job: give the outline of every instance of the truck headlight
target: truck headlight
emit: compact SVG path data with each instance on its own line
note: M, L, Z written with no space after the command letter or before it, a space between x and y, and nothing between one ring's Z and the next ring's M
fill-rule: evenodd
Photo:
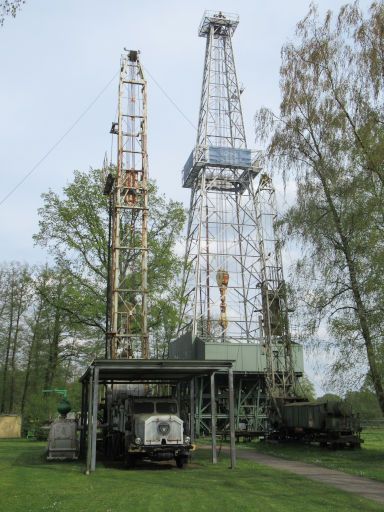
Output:
M136 437L138 438L135 438L135 444L137 445L141 445L142 443L142 441L140 437Z
M187 437L184 437L184 441L186 444L190 444L191 440L189 436L185 436Z

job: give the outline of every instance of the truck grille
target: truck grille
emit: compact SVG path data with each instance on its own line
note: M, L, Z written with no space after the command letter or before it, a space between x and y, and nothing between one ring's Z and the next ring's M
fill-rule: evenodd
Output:
M183 444L183 422L176 416L171 416L152 416L145 421L145 429L144 444L168 445L173 444Z

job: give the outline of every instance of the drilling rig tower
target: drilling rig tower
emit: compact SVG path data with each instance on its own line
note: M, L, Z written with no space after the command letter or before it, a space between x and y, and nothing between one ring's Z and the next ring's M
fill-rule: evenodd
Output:
M112 124L111 133L117 136L117 167L115 176L108 178L105 193L111 193L111 239L110 243L111 259L109 284L109 324L107 330L107 357L112 359L140 357L146 360L149 356L148 327L147 323L148 301L147 269L148 265L147 227L148 221L148 168L147 145L147 87L139 57L139 52L131 50L121 56L118 101L118 120Z
M276 215L275 196L271 178L261 168L259 154L247 147L241 103L241 91L237 77L232 45L232 37L239 23L238 15L206 11L199 28L199 36L206 39L205 59L196 144L182 171L182 185L191 190L183 282L183 293L179 338L170 344L170 358L231 359L235 361L237 404L237 429L242 425L259 432L265 428L269 410L279 399L292 395L295 381L302 372L302 352L299 344L293 344L289 332L287 299L282 267L280 242L275 226ZM209 420L204 401L205 385L204 380L200 384L200 401L198 406L196 431L210 431ZM222 389L223 402L218 404L218 420L226 421L226 389ZM220 375L217 382L220 389Z

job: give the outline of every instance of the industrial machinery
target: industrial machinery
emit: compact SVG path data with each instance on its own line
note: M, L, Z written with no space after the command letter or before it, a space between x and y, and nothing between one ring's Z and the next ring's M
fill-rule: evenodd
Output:
M135 50L125 51L121 58L118 103L118 121L112 123L111 134L117 135L117 171L107 177L104 193L110 197L109 277L108 282L107 330L106 357L111 359L141 357L146 360L149 356L148 329L147 323L148 313L148 287L147 278L148 256L147 230L148 218L148 166L147 143L147 85L139 58L139 52Z
M124 459L128 467L133 467L138 459L148 459L152 461L162 461L175 460L177 467L182 468L188 460L188 454L192 447L190 437L184 435L183 421L179 418L178 402L171 398L143 398L129 396L120 400L112 406L112 419L114 446L119 446L121 453L117 454Z
M61 416L51 424L48 437L47 460L76 460L78 457L78 453L79 452L77 431L78 427L76 419L68 419L67 415L71 410L71 406L67 399L63 396L59 404L57 409L60 415Z
M122 359L149 359L148 306L148 243L147 239L148 221L148 168L147 145L147 85L140 60L140 51L126 49L121 58L118 103L118 120L112 123L111 134L117 136L117 166L110 166L103 194L109 195L110 211L109 250L109 273L107 314L106 359L114 361L117 367ZM152 394L154 387L147 383L138 384L138 388L125 384L116 384L112 382L105 385L105 401L99 423L103 425L104 452L115 459L124 459L129 467L139 459L162 460L175 460L179 468L186 462L191 447L189 438L183 435L183 421L179 418L177 401L166 398L143 398Z
M329 447L335 449L347 446L352 448L357 447L363 442L360 438L361 429L360 424L359 417L353 414L351 407L343 401L332 401L306 402L298 402L281 405L281 417L276 417L272 422L274 430L269 436L269 439L274 439L284 441L318 442L323 447Z
M260 154L247 147L241 103L242 90L239 86L232 47L232 38L239 22L238 15L206 11L199 28L199 36L206 40L203 81L196 144L182 171L182 185L191 190L183 282L183 298L181 306L178 338L169 344L169 357L176 359L234 360L234 380L236 403L236 430L245 428L256 435L268 431L270 412L278 410L278 398L294 398L296 382L303 373L302 346L292 341L288 317L289 309L282 265L281 244L276 224L275 193L271 178L266 170L262 170ZM207 379L200 379L196 384L196 433L211 433L211 422ZM228 393L225 380L218 374L215 381L218 388L217 420L219 430L225 429L228 424Z

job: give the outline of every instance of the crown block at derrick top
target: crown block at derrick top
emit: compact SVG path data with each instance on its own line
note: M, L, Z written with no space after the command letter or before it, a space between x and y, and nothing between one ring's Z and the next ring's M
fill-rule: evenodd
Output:
M220 11L205 11L202 20L200 24L198 33L200 37L205 37L210 31L210 27L213 26L216 33L219 32L221 36L223 32L230 32L226 35L232 35L234 32L239 22L239 15L232 13L223 13Z

